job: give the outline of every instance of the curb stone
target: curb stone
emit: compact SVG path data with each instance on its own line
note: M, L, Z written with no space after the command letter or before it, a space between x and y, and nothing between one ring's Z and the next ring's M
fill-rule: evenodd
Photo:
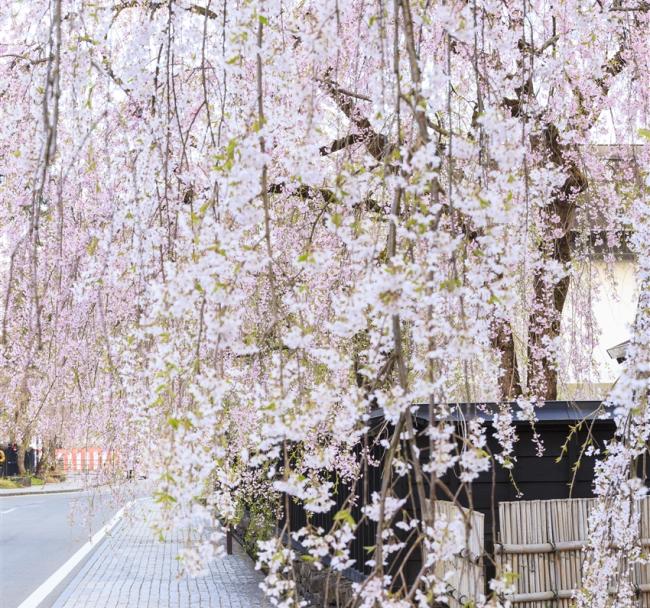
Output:
M78 492L84 490L84 488L73 488L71 489L56 489L52 490L32 491L31 492L25 491L15 491L11 490L7 491L4 490L0 491L0 497L5 496L36 496L46 494L56 494Z
M108 484L96 484L86 487L82 486L71 488L55 488L30 491L24 490L0 490L0 497L7 496L37 496L45 494L57 494L77 492L101 487Z

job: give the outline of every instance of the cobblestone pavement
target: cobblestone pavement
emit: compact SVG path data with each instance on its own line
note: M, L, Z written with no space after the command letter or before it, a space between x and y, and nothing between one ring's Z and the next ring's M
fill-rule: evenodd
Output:
M254 569L253 562L237 543L233 543L233 555L215 559L209 565L209 573L195 578L187 576L179 577L179 565L176 556L183 545L182 532L176 531L167 537L164 542L157 540L142 514L136 517L131 516L121 521L95 552L55 602L53 608L264 608L268 606L259 587L262 575Z

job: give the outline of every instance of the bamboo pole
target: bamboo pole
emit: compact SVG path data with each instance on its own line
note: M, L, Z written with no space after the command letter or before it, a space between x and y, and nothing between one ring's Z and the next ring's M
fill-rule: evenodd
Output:
M584 549L587 545L587 541L582 540L574 541L559 541L555 543L548 542L546 543L513 544L509 543L495 543L495 553L526 555L538 553L542 554L569 551L575 551ZM640 540L640 545L644 547L650 546L650 538L644 538Z
M525 593L507 595L506 599L512 603L538 602L562 599L571 599L576 594L578 590L565 590L549 591ZM642 594L650 594L650 584L643 584L636 587L637 593ZM610 594L614 595L617 592L614 590L610 590Z

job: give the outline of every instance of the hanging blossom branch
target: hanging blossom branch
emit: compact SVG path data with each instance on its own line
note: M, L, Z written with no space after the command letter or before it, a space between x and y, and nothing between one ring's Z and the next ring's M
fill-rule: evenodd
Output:
M44 139L38 163L38 168L34 180L34 189L32 195L30 228L29 230L31 249L30 261L31 267L32 291L37 343L39 350L42 344L41 303L39 277L38 248L40 244L40 223L42 207L48 204L45 197L47 181L50 173L51 166L55 158L57 147L57 129L59 118L59 99L61 94L60 81L61 59L61 25L62 21L61 0L54 0L50 8L51 16L48 46L49 48L44 90L42 98L43 126Z
M475 480L503 465L513 476L518 396L525 415L534 421L533 398L548 399L568 376L559 366L564 330L560 318L579 269L572 241L581 212L611 218L638 231L638 256L643 256L646 149L637 149L639 171L615 176L587 146L609 110L616 144L630 143L647 123L646 12L622 19L615 4L568 2L561 12L533 3L416 3L409 0L284 3L118 1L61 14L66 4L35 0L11 18L0 17L3 34L40 13L49 15L43 30L25 28L25 39L7 36L0 68L11 85L0 96L3 124L3 236L9 268L3 319L3 362L11 369L6 410L17 438L40 432L47 442L93 440L120 452L121 463L149 452L162 531L180 521L195 523L205 541L182 552L182 566L193 572L222 549L221 521L234 526L248 508L282 523L283 536L258 543L266 593L277 607L299 604L291 539L302 543L312 565L339 576L346 567L362 568L368 576L354 588L349 604L398 608L459 600L463 594L453 561L468 554ZM641 491L629 480L638 440L645 438L645 414L623 408L630 396L642 404L643 376L630 374L631 392L612 397L620 407L619 436L595 486L603 498L592 532L593 576L604 563L609 580L628 575L599 525L621 531L614 544L634 548L623 530L637 515L623 506ZM495 428L502 447L493 455L488 448L488 427L477 419L454 421L451 404L468 400L500 402ZM500 573L470 598L477 607L503 605L509 577ZM46 206L57 162L59 221L53 221ZM374 537L358 564L350 549L370 529ZM413 416L413 404L428 402L428 419ZM329 531L314 524L319 512L333 517ZM307 515L304 527L290 518L296 506ZM21 374L28 363L43 373ZM648 328L638 322L639 345ZM25 202L25 182L36 174ZM603 599L610 590L592 586Z

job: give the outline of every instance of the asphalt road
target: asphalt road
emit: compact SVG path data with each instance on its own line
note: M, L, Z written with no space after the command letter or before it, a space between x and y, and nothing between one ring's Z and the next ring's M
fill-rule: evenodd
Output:
M102 527L119 508L112 502L110 493L95 491L58 494L34 495L7 497L0 496L0 608L15 608L63 564ZM92 514L88 517L89 506Z

